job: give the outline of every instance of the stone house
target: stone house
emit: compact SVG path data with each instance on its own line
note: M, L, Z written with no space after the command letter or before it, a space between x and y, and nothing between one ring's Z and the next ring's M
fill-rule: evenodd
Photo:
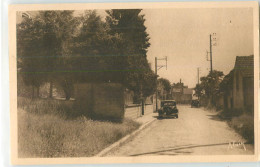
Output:
M225 84L224 99L223 97L224 103L224 108L227 109L244 109L249 111L253 111L254 105L254 57L252 56L237 56L234 68L229 74L225 76L225 77L223 81L227 82Z

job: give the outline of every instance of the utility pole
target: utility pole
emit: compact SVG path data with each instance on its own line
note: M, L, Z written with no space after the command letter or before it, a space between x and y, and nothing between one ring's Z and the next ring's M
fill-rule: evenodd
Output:
M210 51L208 52L207 50L207 61L211 61L210 62L210 72L214 71L213 70L213 66L212 53L212 46L216 46L216 36L215 38L216 34L217 33L213 33L209 35L210 39L210 45L209 43L210 47ZM210 53L210 59L208 60L208 53ZM214 44L212 43L215 42Z
M157 59L159 58L155 57L155 67L156 81L156 113L158 110L158 97L157 82L157 71L163 67L166 67L166 71L167 69L167 55L165 58ZM160 60L165 60L166 64L164 65L159 65L158 67L157 61Z
M200 81L199 74L200 70L198 66L197 70L198 74L198 85L199 83L199 79Z
M157 85L157 57L155 57L155 67L156 81L156 113L158 110L158 105L157 100L158 96Z
M212 42L211 33L210 35L210 61L211 71L211 73L213 68L212 65Z
M210 53L209 51L210 55L210 60L208 60L208 51L207 54L207 60L210 61L210 72L211 74L213 70L213 66L212 63L213 65L212 54L212 46L216 46L217 45L216 40L216 33L213 33L209 35L210 39ZM211 105L213 102L213 96L211 91L210 95L211 94L210 100L211 98ZM214 45L213 43L214 41Z
M198 66L197 70L198 76L198 87L199 85L200 78L199 75L200 70ZM198 100L200 100L200 95L198 93Z

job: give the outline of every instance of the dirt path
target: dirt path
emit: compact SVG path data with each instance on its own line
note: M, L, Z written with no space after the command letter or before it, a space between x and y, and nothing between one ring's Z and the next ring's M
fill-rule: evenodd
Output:
M179 119L167 119L157 120L147 128L145 129L130 141L126 143L119 148L115 149L106 156L133 156L156 155L215 155L246 154L253 154L253 145L246 144L238 146L231 148L229 144L231 142L244 142L243 138L227 125L227 123L218 119L215 112L206 111L201 108L190 108L190 106L179 105Z

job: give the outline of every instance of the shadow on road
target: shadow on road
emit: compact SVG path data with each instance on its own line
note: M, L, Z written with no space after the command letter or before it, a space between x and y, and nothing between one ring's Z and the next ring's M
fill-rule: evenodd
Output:
M218 144L214 144L200 145L188 145L173 147L169 149L170 148L163 150L156 151L150 152L148 152L136 154L129 155L132 156L138 156L151 154L164 155L179 155L181 153L189 154L193 152L187 151L185 149L185 151L182 149L198 148L199 147L207 147L223 145L227 145L230 143L216 143ZM169 151L175 151L171 153L166 153Z
M166 117L168 116L161 117L157 116L153 116L153 117L159 119L157 120L170 119L178 119L175 117L170 117L172 116Z
M220 115L206 115L210 118L209 119L217 121L226 121L218 116Z

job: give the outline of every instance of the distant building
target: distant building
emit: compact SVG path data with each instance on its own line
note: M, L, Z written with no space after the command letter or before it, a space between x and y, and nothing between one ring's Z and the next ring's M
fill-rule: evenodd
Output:
M223 79L227 81L226 85L226 90L224 93L224 108L227 109L242 109L249 110L253 111L254 105L254 59L253 55L251 56L238 56L237 55L234 69Z
M192 96L193 92L191 88L188 88L188 86L185 86L184 83L181 82L181 80L180 78L180 82L176 83L173 84L171 89L171 93L172 99L176 101L178 103L190 103L192 99Z
M183 90L182 99L182 103L188 104L186 103L191 103L193 91L193 89L189 88L184 88Z

